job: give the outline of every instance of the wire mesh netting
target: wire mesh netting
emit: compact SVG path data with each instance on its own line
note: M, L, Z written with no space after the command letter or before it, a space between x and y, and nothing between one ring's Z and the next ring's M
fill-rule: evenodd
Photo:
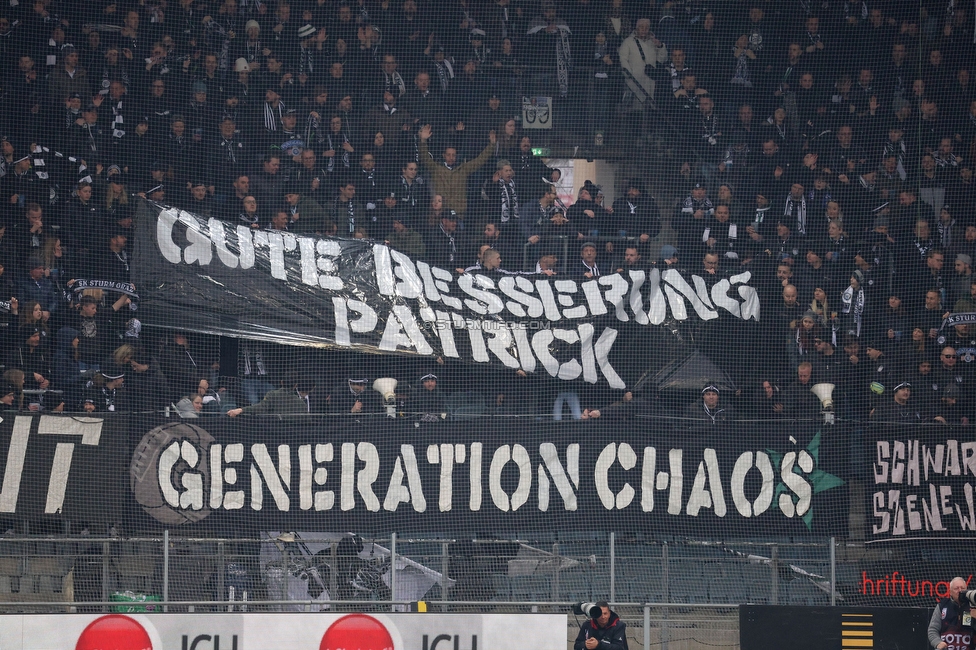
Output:
M638 643L735 645L736 604L934 606L957 576L972 578L976 384L976 202L971 161L976 159L973 8L952 1L831 3L567 1L178 0L98 1L37 0L0 6L0 459L0 611L82 610L313 611L404 608L424 599L447 611L565 611L567 602L613 600Z

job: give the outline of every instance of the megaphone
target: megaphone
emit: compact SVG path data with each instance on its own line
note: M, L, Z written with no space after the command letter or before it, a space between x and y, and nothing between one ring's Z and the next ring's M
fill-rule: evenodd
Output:
M835 385L831 383L818 383L811 388L811 392L820 400L823 410L826 411L833 410L832 393L835 388Z
M834 424L834 419L832 395L835 385L831 383L818 383L811 388L811 392L820 400L822 407L822 413L824 417L824 422L830 424Z
M398 381L394 378L377 378L372 385L373 390L379 393L382 397L388 417L396 418L396 395L395 391Z
M591 619L598 619L602 614L602 608L594 602L583 602L573 606L573 613L580 615L584 615Z

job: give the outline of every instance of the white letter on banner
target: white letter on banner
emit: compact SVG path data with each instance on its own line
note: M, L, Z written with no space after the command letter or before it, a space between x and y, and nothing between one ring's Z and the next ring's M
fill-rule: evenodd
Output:
M557 447L553 443L545 442L540 444L540 455L544 462L538 466L539 496L539 511L548 511L549 501L549 487L550 477L563 501L564 510L574 512L577 508L577 491L579 487L579 457L580 445L576 443L568 444L566 450L566 466L565 471L559 458Z
M670 449L669 454L670 486L668 508L668 514L677 515L681 514L681 502L683 487L683 472L682 459L683 451L680 449Z
M648 315L643 311L643 297L641 293L641 288L645 280L645 272L642 270L629 270L630 286L629 305L637 323L641 325L648 325ZM661 292L658 285L660 274L659 269L653 269L651 279L659 294ZM625 318L621 319L618 311L617 318L627 323L626 313Z
M261 510L263 506L263 486L265 482L279 512L288 512L290 508L290 500L286 488L290 488L291 482L290 449L288 445L279 445L277 449L278 453L278 468L276 469L265 444L252 444L251 451L253 462L250 467L251 483L251 507L255 510Z
M642 511L647 512L653 511L654 505L655 476L656 472L656 449L653 447L645 447L642 465L641 498L641 505ZM666 479L667 475L662 473Z
M618 334L617 330L606 326L594 346L597 363L602 373L612 388L621 389L626 387L625 383L614 370L609 361L608 356L614 342Z
M393 296L395 292L394 280L390 255L390 251L386 246L376 243L373 247L375 271L379 293L386 296Z
M445 512L451 511L453 502L453 473L454 463L464 463L466 449L464 444L453 445L445 442L439 446L435 444L427 445L427 460L429 464L440 464L439 498L438 502L439 512Z
M741 318L739 303L726 294L731 286L729 281L723 278L712 286L711 293L711 298L716 307L721 307L733 315Z
M157 246L162 256L169 262L173 264L178 264L182 262L182 249L173 241L172 232L179 215L178 210L174 208L170 208L160 212L157 217L156 234Z
M458 358L460 357L456 347L453 331L451 316L448 312L440 311L435 311L435 329L440 340L442 353L445 357Z
M559 321L562 317L560 313L550 284L548 280L536 280L535 283L536 290L542 303L546 319L552 321Z
M441 298L434 279L429 265L422 261L416 261L416 265L417 271L423 281L424 291L427 300L431 302L439 302Z
M496 507L503 512L516 511L527 502L531 488L532 478L531 464L527 450L521 445L517 444L512 446L504 445L495 450L489 471L489 486L492 499ZM510 499L501 484L501 478L504 467L510 460L515 462L519 472L519 482Z
M364 333L371 332L375 329L378 322L378 317L375 311L367 304L358 300L349 299L348 301L339 297L333 297L334 313L336 327L335 338L337 345L351 346L350 330L356 333ZM361 315L355 321L349 321L347 307Z
M583 282L580 286L586 299L591 314L594 316L604 315L608 311L604 303L603 294L600 289L600 283L598 279ZM603 276L609 278L615 276ZM620 278L619 274L614 277Z
M80 436L82 445L98 446L103 420L96 418L69 418L41 415L38 427L38 435L57 435ZM61 512L69 475L75 443L57 443L52 464L45 508L45 514L56 514Z
M660 282L661 277L660 270L655 268L650 271L648 278L648 307L647 318L649 323L653 325L660 325L664 320L667 314L667 302L661 289Z
M471 445L471 454L469 478L469 511L480 511L482 500L482 459L483 443L474 441Z
M619 492L615 496L609 485L609 470L616 460L626 472L636 467L637 456L632 447L626 443L621 443L618 450L617 444L612 442L605 446L598 457L595 467L595 487L602 504L607 510L622 509L630 505L636 492L629 483L625 483Z
M218 509L222 506L223 496L222 463L221 464L223 446L219 443L212 443L209 448L210 462L210 478L209 507L212 509Z
M571 280L555 280L554 285L557 292L557 299L559 304L564 307L562 314L565 318L572 319L585 318L588 314L587 310L585 305L572 306L575 304L572 296L578 293L578 286L576 282Z
M581 355L584 381L591 383L596 383L598 379L593 348L593 340L594 328L592 324L588 323L583 323L578 326L578 333L581 345Z
M688 299L699 318L703 320L710 320L718 317L717 312L711 309L703 302L695 291L680 274L676 269L669 269L662 274L663 280L668 283L664 288L672 314L676 320L686 320L688 316L682 296Z
M507 310L516 317L522 318L527 315L532 318L539 318L543 312L542 302L537 298L528 294L534 292L534 286L525 276L504 276L498 279L498 287L504 295L514 299L505 303Z
M495 286L491 279L483 275L463 274L457 280L458 285L464 293L476 300L465 299L464 304L471 310L480 315L496 314L502 311L504 307L502 300L491 291Z
M536 357L550 376L555 377L559 370L559 361L549 352L549 346L554 337L550 330L540 330L533 335L531 344Z
M384 510L395 512L400 503L412 503L415 512L426 512L426 501L422 491L422 487L415 453L413 445L403 444L401 448L401 454L396 458L383 506ZM408 480L409 488L403 485L404 475Z
M238 226L236 230L238 241L238 247L240 251L239 263L242 270L253 268L255 260L254 248L251 230L245 226Z
M181 451L179 441L174 441L161 452L157 463L158 481L162 495L167 503L173 507L179 507L179 492L173 487L172 480L172 475L173 469L180 458Z
M750 286L739 286L738 291L739 295L743 300L740 310L742 319L747 320L752 319L758 322L760 321L760 302L757 290ZM748 282L751 277L751 272L747 271L741 274L731 276L729 279L732 286L742 283Z
M440 294L440 300L447 306L453 309L459 310L463 307L460 299L449 295L450 288L449 283L453 280L453 276L449 271L435 267L431 267L431 273L435 279L434 285Z
M421 297L423 294L423 284L415 269L413 261L408 257L396 250L390 250L390 254L395 263L393 270L394 276L400 280L395 286L395 294L403 298L414 299Z
M341 246L338 242L330 240L317 240L306 237L298 237L301 264L302 282L308 285L336 291L344 289L344 284L341 278L337 275L338 267L333 258L341 256Z
M175 507L199 510L203 508L203 490L202 473L185 471L181 478L181 484L185 491L181 494L172 484L173 471L177 463L182 459L191 469L197 468L198 461L201 469L206 460L201 458L195 447L187 439L182 441L175 441L166 448L160 455L157 466L158 478L161 493L168 504Z
M582 367L578 360L574 358L569 361L560 364L556 377L566 381L572 381L579 377L582 372ZM579 343L579 334L574 330L568 330L556 328L552 330L554 338L561 340L572 345L573 344Z
M515 369L520 369L520 361L510 354L508 348L512 345L513 341L511 332L507 327L507 323L494 321L478 321L479 328L488 333L487 348L507 367Z
M515 339L517 352L519 357L521 369L528 373L534 372L536 367L536 360L531 348L531 344L528 337L527 330L523 327L515 327L512 331L512 335Z
M228 510L243 509L245 502L245 493L243 490L225 491L223 501L223 508ZM226 445L224 452L224 464L239 463L243 462L244 456L244 445L241 443ZM237 484L238 476L237 470L233 467L229 467L224 470L224 482L229 486L233 486Z
M740 455L734 465L731 480L732 499L737 511L744 517L759 516L767 510L772 502L774 486L774 472L769 457L765 452L760 451L755 454L755 466L753 463L753 452L745 452ZM759 469L762 480L760 491L754 502L750 501L744 490L745 480L753 465Z
M695 291L699 298L706 307L714 308L709 296L709 290L703 278L697 275L693 275L692 280L695 286Z
M813 459L806 450L802 450L798 453L790 451L785 454L781 462L781 480L798 498L795 506L792 497L789 493L784 492L779 495L779 504L781 512L788 518L795 516L801 517L810 509L812 495L812 489L809 483L798 474L793 471L794 466L798 466L802 471L808 474L813 471Z
M372 489L372 485L378 476L380 464L380 459L377 449L372 443L360 442L357 446L357 457L365 463L365 467L357 473L357 489L365 504L368 511L373 512L379 511L380 504Z
M185 490L180 497L180 508L189 508L199 511L203 506L203 478L201 472L193 472L185 471L181 477L181 483ZM201 457L194 445L186 439L181 442L181 455L183 459L190 467L202 470L205 459Z
M299 478L300 508L305 511L314 507L315 511L331 510L334 505L335 497L334 491L327 491L313 492L313 483L320 486L325 485L329 473L325 467L317 467L313 466L312 444L299 446L300 473ZM331 443L315 445L315 463L333 462L333 447Z
M343 443L341 447L341 466L340 489L340 507L342 511L347 511L352 510L355 506L353 491L355 483L355 457L356 445L353 443Z
M626 303L625 299L629 288L627 281L619 274L614 274L607 276L601 276L598 280L598 284L609 288L603 294L602 301L607 302L614 306L616 318L622 322L629 322L629 317L626 312ZM592 304L591 310L595 309Z
M237 256L227 248L225 230L222 222L215 218L210 218L208 224L211 240L216 251L219 259L224 265L232 269L237 267L238 263Z
M482 332L480 328L480 321L475 321L471 319L465 319L458 314L452 312L451 317L455 328L463 330L467 332L473 361L480 363L487 363L490 361Z
M377 348L388 351L396 351L398 347L415 348L418 353L424 355L430 355L433 350L422 333L410 308L405 305L394 305L388 315L384 333Z
M716 516L723 517L728 513L719 471L716 451L711 448L705 448L703 455L703 460L699 465L689 498L686 511L689 516L696 517L702 508L713 508ZM706 471L708 485L706 488Z
M181 211L179 220L187 226L186 235L188 241L190 245L184 250L184 260L188 265L197 262L202 266L209 265L212 259L212 245L209 237L200 232L201 228L200 222L191 214L185 211Z

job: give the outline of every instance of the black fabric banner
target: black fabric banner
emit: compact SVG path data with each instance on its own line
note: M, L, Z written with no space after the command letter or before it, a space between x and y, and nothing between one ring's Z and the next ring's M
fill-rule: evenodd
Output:
M0 517L14 515L22 517L53 517L112 522L121 520L131 508L124 468L127 463L126 419L106 420L102 418L18 415L4 411L0 421L0 458L3 480L0 490Z
M174 419L157 416L116 416L104 419L17 415L0 423L5 460L1 513L29 517L60 516L77 521L121 522L128 531L171 529L250 532L264 530L441 531L466 535L511 533L533 529L616 530L633 534L689 534L704 539L746 538L774 534L827 536L847 526L847 490L830 449L846 448L846 429L778 423L692 427L657 419L629 424L586 422L536 427L536 421L491 419L461 423L444 422L420 425L404 420L310 416ZM74 454L61 450L61 444L73 444Z
M140 297L140 316L147 325L287 344L332 347L377 353L437 356L549 374L567 381L578 379L624 389L627 383L616 369L612 352L631 357L649 346L655 326L693 319L720 322L759 321L760 303L749 272L727 277L684 275L676 269L630 271L589 280L555 276L496 273L460 275L411 258L382 244L368 240L316 238L272 231L256 231L245 225L202 217L139 199L132 273Z

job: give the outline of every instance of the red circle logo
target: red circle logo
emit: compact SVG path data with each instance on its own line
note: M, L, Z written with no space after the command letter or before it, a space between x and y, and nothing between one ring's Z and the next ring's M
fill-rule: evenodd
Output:
M90 623L82 632L76 645L76 650L152 650L153 646L148 633L138 622L127 616L114 614L104 616Z
M394 645L392 637L384 625L374 618L364 614L351 614L343 617L334 622L326 631L319 646L319 650L394 650Z

